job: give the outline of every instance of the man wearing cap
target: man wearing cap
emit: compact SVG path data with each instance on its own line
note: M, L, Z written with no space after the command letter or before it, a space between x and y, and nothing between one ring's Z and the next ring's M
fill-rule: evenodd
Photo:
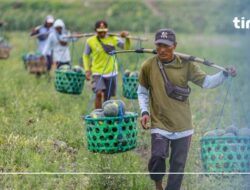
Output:
M163 71L171 83L174 90L175 89L189 89L188 84L189 81L203 88L213 88L223 83L224 80L230 76L236 76L236 71L234 67L228 68L228 73L222 71L212 75L208 75L200 69L199 65L174 55L174 51L177 45L175 33L172 29L160 29L155 36L155 42L157 55L145 61L142 66L139 77L138 98L141 111L141 124L144 129L151 129L151 157L149 161L148 167L151 179L155 181L156 189L159 190L163 190L162 183L163 174L153 174L156 173L166 173L165 159L170 156L169 162L170 166L169 173L183 173L187 157L192 135L194 132L192 124L192 120L190 107L188 97L170 96L166 90L169 86L166 87L163 77ZM183 177L183 174L169 174L167 184L165 190L180 190ZM151 125L148 124L151 119ZM162 66L162 72L160 69Z
M125 38L125 40L115 36L108 35L108 25L106 21L102 20L96 22L95 27L96 35L91 37L87 39L83 55L84 68L86 73L86 79L90 80L92 74L92 86L93 90L96 95L95 100L95 108L101 108L102 102L108 100L111 96L115 96L117 81L118 67L117 63L115 59L109 55L109 52L113 50L117 46L123 49L130 49L130 41L127 37L129 33L125 31L121 32L120 35L123 38Z
M50 15L48 15L45 20L43 25L37 26L36 28L32 29L31 36L36 36L38 40L38 46L37 51L41 53L43 52L45 45L47 41L49 35L53 30L54 17ZM53 61L52 57L52 53L51 51L46 53L48 54L44 55L46 56L47 64L47 70L50 72Z

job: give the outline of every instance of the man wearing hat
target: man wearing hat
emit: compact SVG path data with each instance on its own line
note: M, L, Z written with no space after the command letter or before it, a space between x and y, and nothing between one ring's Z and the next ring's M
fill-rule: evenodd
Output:
M151 129L151 157L149 161L148 167L151 179L155 181L156 189L159 190L163 190L162 183L162 179L166 170L165 160L169 157L170 173L179 173L177 174L168 174L168 181L165 190L180 190L186 161L193 131L192 119L188 96L191 90L188 85L189 81L203 88L213 88L223 83L224 80L228 78L228 76L236 76L236 70L232 67L227 69L228 73L222 71L212 75L208 75L200 69L199 65L174 55L175 50L177 45L175 32L171 29L160 29L155 36L155 42L157 55L145 61L142 66L139 77L138 98L141 111L141 124L144 129ZM163 78L165 74L172 85L167 85ZM168 93L171 89L173 93ZM151 124L149 127L149 122L151 119ZM161 174L153 174L155 173L163 173Z
M46 54L48 52L53 51L53 59L55 60L57 67L58 68L62 66L63 65L70 65L71 61L71 58L69 46L69 42L78 40L76 39L67 38L65 37L69 35L69 33L66 28L64 21L62 19L58 19L54 22L53 29L54 27L54 31L49 35L48 40L43 51L43 54Z
M36 27L37 28L32 29L31 36L36 36L38 40L38 46L37 51L41 53L43 52L45 45L47 41L49 35L53 30L54 17L50 15L48 15L45 19L44 24ZM50 72L53 61L52 56L52 52L50 51L44 56L46 56L47 64L47 70Z
M92 89L96 95L95 100L95 108L102 108L102 102L108 100L111 96L115 96L116 92L117 81L118 67L116 59L112 58L109 53L117 47L117 46L123 49L130 49L130 41L127 37L129 33L125 31L120 33L121 38L114 36L108 35L108 24L105 20L100 20L95 23L95 27L96 35L91 37L87 39L83 55L84 68L85 70L87 80L91 80L90 79L92 75Z

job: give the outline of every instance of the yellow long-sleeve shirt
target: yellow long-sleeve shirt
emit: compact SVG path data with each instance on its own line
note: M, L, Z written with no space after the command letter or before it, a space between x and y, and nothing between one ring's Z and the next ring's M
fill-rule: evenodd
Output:
M118 67L116 59L115 59L106 53L103 48L100 42L98 41L97 36L93 36L89 38L88 38L86 43L85 48L83 55L84 67L85 71L91 70L92 74L94 74L105 75L114 73L118 71ZM120 38L119 38L115 36L108 36L104 38L100 38L100 39L104 44L111 45L115 47L119 47L123 49L129 49L130 47L130 40L126 39L124 43Z

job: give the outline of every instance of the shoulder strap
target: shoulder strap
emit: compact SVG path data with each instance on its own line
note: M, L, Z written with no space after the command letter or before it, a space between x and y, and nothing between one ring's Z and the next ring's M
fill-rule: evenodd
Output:
M104 44L105 45L100 39L97 35L96 37L97 39L102 46L102 48Z
M98 36L96 36L97 39L106 53L109 54L111 53L109 52L113 52L111 51L115 50L115 47L111 45L107 45L102 42Z
M158 60L157 59L157 63L161 72L163 78L165 83L167 83L165 84L169 83L169 80L164 70L162 63Z

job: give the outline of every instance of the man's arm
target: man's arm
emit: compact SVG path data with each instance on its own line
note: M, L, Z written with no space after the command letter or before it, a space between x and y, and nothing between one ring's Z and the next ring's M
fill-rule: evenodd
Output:
M131 44L130 43L130 39L128 38L126 38L129 34L127 31L124 31L120 33L121 37L122 38L118 38L118 45L117 43L118 47L121 47L119 48L127 50L130 49ZM125 41L124 39L125 38Z
M227 68L228 72L226 72L222 71L217 73L213 75L208 75L206 76L202 85L203 88L209 89L214 88L222 84L224 81L229 75L233 77L237 76L236 75L236 69L233 67Z
M223 71L219 72L213 75L208 75L206 76L202 85L202 89L203 88L209 89L214 88L222 84L227 77L223 74Z
M149 129L151 127L148 125L150 117L149 116L148 106L149 104L149 94L148 89L147 89L141 85L139 84L137 92L138 96L139 105L141 110L141 117L140 121L143 128L145 129Z
M137 91L139 104L141 112L141 114L142 114L146 112L149 114L148 108L149 102L149 94L148 89L147 89L143 86L139 84Z
M38 26L34 28L33 28L30 34L30 36L33 36L39 34L39 30L41 27L42 26Z
M90 55L92 51L90 47L87 42L86 42L84 51L82 59L83 60L84 68L86 76L86 79L89 80L90 80L91 75L90 66Z

